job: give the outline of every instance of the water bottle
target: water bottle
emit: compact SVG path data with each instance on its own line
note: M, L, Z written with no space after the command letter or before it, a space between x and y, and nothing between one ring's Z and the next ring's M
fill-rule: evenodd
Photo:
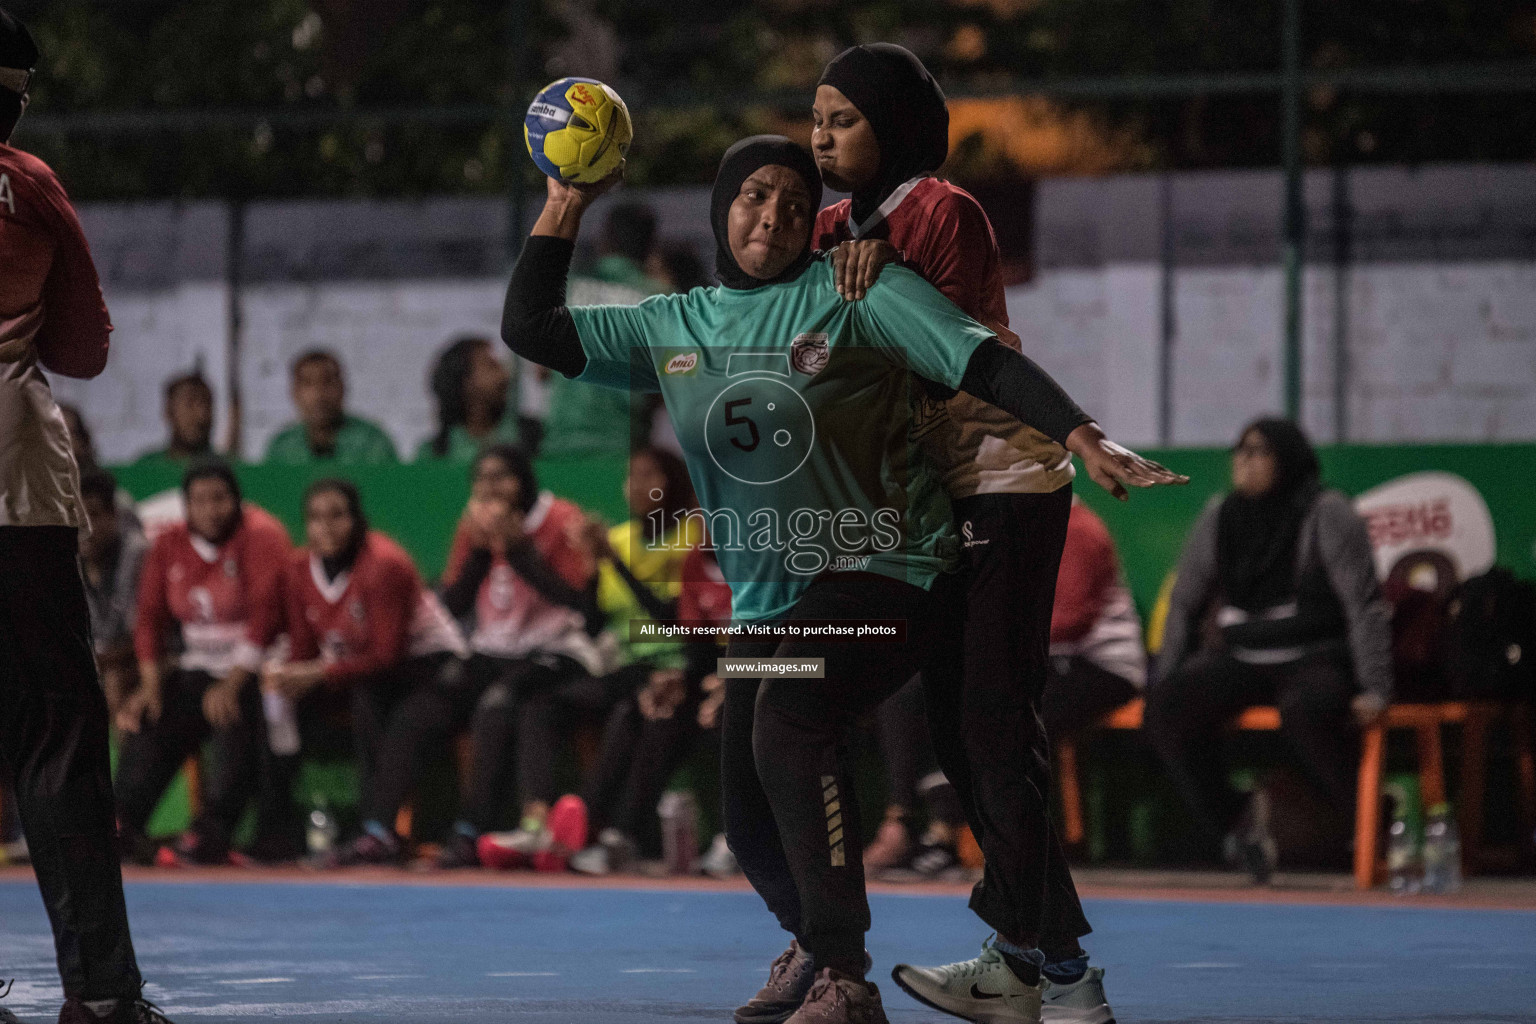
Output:
M290 756L297 753L300 747L300 735L293 702L281 693L273 691L263 691L263 708L267 726L268 743L272 752L279 756Z
M667 870L673 875L690 875L696 872L698 853L698 806L694 793L687 791L669 791L663 794L657 808L661 823L663 857Z
M1394 894L1405 895L1418 892L1421 883L1413 835L1402 817L1398 815L1390 826L1387 847L1387 863L1390 889Z
M320 856L329 853L335 846L339 836L339 830L334 816L329 809L328 802L323 794L315 794L312 798L311 807L306 824L306 846L311 856Z
M1461 855L1458 829L1447 805L1441 802L1430 809L1425 835L1424 860L1424 889L1436 893L1451 893L1459 890L1461 883Z

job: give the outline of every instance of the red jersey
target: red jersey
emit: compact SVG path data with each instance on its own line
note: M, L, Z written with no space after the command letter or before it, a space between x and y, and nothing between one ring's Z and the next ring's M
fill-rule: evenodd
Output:
M1050 636L1051 642L1078 641L1086 635L1103 612L1110 592L1119 579L1119 567L1112 539L1102 520L1084 505L1075 501L1071 510L1056 586Z
M593 639L586 632L584 616L575 609L551 601L520 576L503 556L496 556L475 597L475 627L468 643L475 652L502 657L520 657L538 651L569 655L593 672L604 671L603 660ZM525 518L524 526L540 558L568 585L581 590L590 583L596 570L589 556L572 542L571 533L585 518L577 506L543 491ZM473 547L466 524L461 524L451 549L444 584L451 584L457 577Z
M1140 620L1130 593L1123 582L1112 538L1100 517L1074 498L1057 580L1050 636L1052 656L1081 657L1141 688L1146 683L1146 655Z
M258 671L264 651L283 629L283 581L291 547L286 531L266 512L246 506L238 529L224 544L216 546L191 533L185 523L169 528L156 539L145 562L139 590L138 617L135 629L135 652L141 661L158 660L167 653L171 626L179 625L184 649L177 660L180 667L222 676L235 667Z
M731 590L723 575L713 554L697 546L689 552L684 561L680 573L681 587L678 599L677 618L682 621L700 621L723 625L728 624L731 617Z
M288 562L285 591L291 658L297 661L324 659L326 681L340 686L376 674L411 656L462 650L464 644L455 625L424 586L411 558L393 539L371 530L350 569L327 581L319 558L306 548L293 553Z
M26 153L0 143L0 439L0 525L83 525L78 479L65 423L41 369L71 377L94 378L105 366L111 327L88 245L62 186L48 165Z
M901 185L864 224L850 225L851 200L845 200L819 211L813 235L813 247L826 251L853 238L884 238L901 252L903 263L929 282L969 316L989 329L1004 343L1018 352L1022 343L1009 326L999 250L992 227L979 203L965 190L935 177L919 177ZM918 421L933 427L922 438L924 452L934 464L952 498L983 493L1048 493L1073 479L1071 460L1065 448L999 410L963 393L937 408L927 409Z

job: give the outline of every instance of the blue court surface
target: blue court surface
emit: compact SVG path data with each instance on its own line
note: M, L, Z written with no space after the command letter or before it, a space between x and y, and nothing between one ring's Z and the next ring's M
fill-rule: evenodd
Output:
M134 882L127 891L148 995L179 1021L216 1022L290 1018L316 1022L642 1022L723 1022L764 980L767 964L787 942L751 892L430 885ZM1088 942L1096 963L1108 969L1107 988L1121 1024L1182 1021L1287 1022L1536 1022L1536 912L1401 906L1323 906L1095 899L1085 902L1098 931ZM985 932L956 895L873 895L874 926L868 944L892 1022L949 1020L913 1002L887 980L894 961L940 962L973 956ZM30 879L0 880L0 979L17 978L5 1005L27 1022L51 1022L60 999L46 917Z

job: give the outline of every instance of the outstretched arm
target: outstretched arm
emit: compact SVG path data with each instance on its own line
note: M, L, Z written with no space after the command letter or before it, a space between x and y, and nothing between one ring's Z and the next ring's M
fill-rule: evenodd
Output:
M1122 501L1127 497L1126 485L1141 487L1188 483L1188 479L1111 441L1046 372L1027 357L993 340L979 345L972 354L960 384L960 389L1006 412L1061 444L1081 460L1091 479Z

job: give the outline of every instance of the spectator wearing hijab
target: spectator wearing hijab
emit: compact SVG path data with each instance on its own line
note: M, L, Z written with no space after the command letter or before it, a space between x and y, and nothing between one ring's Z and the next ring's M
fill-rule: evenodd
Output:
M1145 728L1178 792L1213 845L1219 843L1228 862L1243 863L1260 883L1268 878L1278 858L1262 793L1245 802L1226 787L1226 768L1211 746L1225 722L1248 706L1274 704L1280 709L1281 731L1299 756L1301 767L1344 826L1354 807L1357 729L1377 720L1391 701L1390 614L1376 576L1367 529L1346 496L1321 484L1318 458L1301 428L1286 419L1260 419L1244 429L1233 451L1233 492L1212 501L1192 530L1179 563L1156 680L1146 696ZM1220 642L1197 650L1196 633L1206 611L1214 607Z

